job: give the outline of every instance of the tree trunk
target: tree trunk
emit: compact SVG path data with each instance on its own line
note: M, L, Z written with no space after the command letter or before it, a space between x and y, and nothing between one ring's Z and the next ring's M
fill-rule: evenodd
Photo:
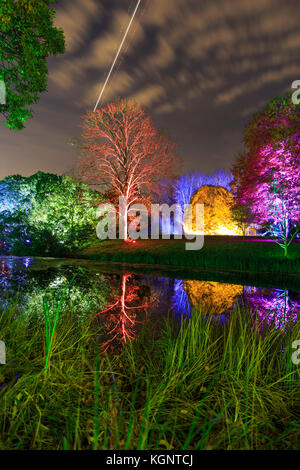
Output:
M123 239L125 241L129 240L128 239L128 200L127 196L120 196L119 199L119 239Z
M127 241L128 239L128 219L127 221L128 215L128 208L127 203L124 208L124 214L122 215L123 219L123 237L124 241Z

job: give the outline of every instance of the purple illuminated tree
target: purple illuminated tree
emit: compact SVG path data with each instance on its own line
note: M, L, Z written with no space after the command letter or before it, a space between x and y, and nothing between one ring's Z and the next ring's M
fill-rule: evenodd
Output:
M176 183L174 187L174 196L175 202L181 206L183 210L185 205L190 203L191 198L196 190L203 186L209 185L214 186L220 186L230 190L230 184L232 180L231 172L221 169L208 174L203 173L199 171L192 171L187 174L182 175L178 177Z
M239 161L233 169L234 178L233 187L238 203L250 209L256 223L267 226L277 242L284 250L284 255L287 256L288 247L299 230L300 194L300 107L291 102L290 94L270 102L262 113L254 116L253 120L247 127L244 141L249 151L243 157L243 162Z

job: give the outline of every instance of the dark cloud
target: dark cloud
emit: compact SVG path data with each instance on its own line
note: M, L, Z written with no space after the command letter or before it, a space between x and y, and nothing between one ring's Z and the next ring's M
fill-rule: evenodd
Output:
M171 0L142 0L141 6L113 75L103 97L103 103L121 95L137 100L149 111L158 127L167 128L180 145L180 153L185 162L185 169L196 168L208 171L218 167L230 168L236 153L240 150L244 126L254 112L260 109L268 100L290 88L292 81L300 78L298 55L300 43L298 0ZM39 169L60 173L69 169L75 161L75 149L66 145L68 138L79 134L82 113L93 107L124 33L135 5L135 0L63 0L57 4L56 24L64 29L67 37L67 53L63 56L49 60L49 90L35 107L35 117L20 135L1 127L0 136L2 145L0 177L16 172L31 174Z

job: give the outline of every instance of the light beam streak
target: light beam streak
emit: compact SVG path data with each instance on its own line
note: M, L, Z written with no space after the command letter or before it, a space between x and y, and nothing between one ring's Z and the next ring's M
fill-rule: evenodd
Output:
M138 0L137 4L133 13L130 21L126 30L123 38L116 55L111 67L111 68L104 84L101 91L95 106L93 112L95 112L97 108L105 89L110 77L112 72L120 53L130 28L140 4L141 0Z
M112 80L113 78L117 73L120 68L128 51L134 39L135 33L137 29L137 24L135 28L136 29L134 29L130 39L127 43L127 45L123 51L121 58L117 65L114 69L111 79ZM147 1L144 5L143 9L140 15L139 21L140 23L147 9L150 2L150 0L147 0ZM128 12L129 12L131 8L131 4L128 10Z

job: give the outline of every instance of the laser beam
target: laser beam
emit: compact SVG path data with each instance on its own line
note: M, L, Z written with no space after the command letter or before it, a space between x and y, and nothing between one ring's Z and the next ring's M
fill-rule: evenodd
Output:
M105 82L102 88L95 106L93 111L95 112L98 106L105 89L110 77L115 65L120 53L128 33L137 11L142 0L138 0L137 4L133 13L130 21L124 35L116 55L109 72Z

